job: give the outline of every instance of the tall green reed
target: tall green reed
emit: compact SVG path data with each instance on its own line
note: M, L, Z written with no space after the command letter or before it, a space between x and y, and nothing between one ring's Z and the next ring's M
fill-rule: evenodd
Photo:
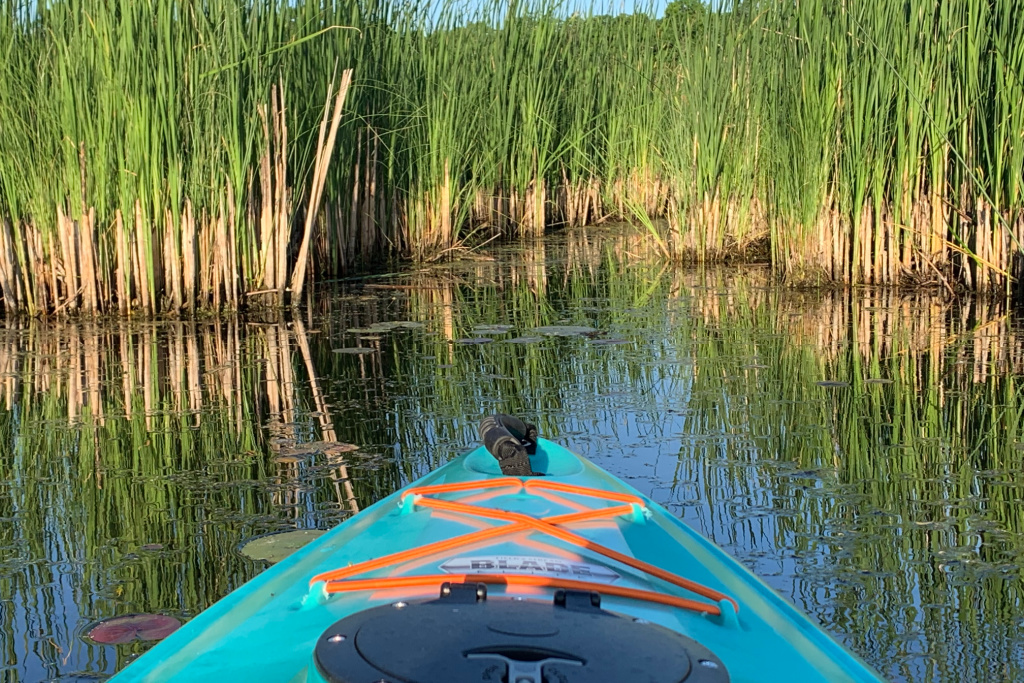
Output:
M299 281L347 273L390 254L430 259L497 236L535 235L557 225L616 219L636 220L675 259L717 259L769 246L777 273L792 282L927 283L1005 291L1017 280L1021 234L1021 108L1024 37L1011 0L973 0L952 4L749 0L716 11L695 8L657 20L648 9L613 17L552 0L431 5L377 0L239 4L154 0L123 7L108 0L70 0L31 6L9 0L0 4L0 31L6 56L0 64L0 287L7 310L213 310L299 298ZM354 76L329 166L318 172L325 99L347 68Z

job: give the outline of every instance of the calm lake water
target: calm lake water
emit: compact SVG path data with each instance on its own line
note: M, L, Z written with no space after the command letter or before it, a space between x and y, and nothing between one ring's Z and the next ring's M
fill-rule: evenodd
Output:
M543 434L578 451L654 498L728 551L894 681L1008 680L1024 678L1024 611L1021 606L1024 553L1024 337L1010 311L985 301L870 290L834 293L780 291L762 267L675 269L642 257L630 237L591 229L388 277L321 290L311 305L290 321L7 323L0 341L0 681L93 681L126 666L146 645L102 646L82 639L90 624L105 617L147 611L188 619L266 567L238 551L247 538L285 529L325 529L475 444L477 420L491 412L508 412L535 420ZM545 326L586 326L596 332L556 337L536 330ZM359 445L347 454L323 441Z

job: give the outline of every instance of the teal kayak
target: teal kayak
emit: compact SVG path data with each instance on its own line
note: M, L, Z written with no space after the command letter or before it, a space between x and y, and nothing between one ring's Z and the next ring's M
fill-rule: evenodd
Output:
M120 672L115 681L253 681L373 683L562 683L780 681L878 681L878 675L727 554L630 486L558 444L537 437L533 427L508 416L493 416L480 425L484 445L452 461L352 517L212 605Z

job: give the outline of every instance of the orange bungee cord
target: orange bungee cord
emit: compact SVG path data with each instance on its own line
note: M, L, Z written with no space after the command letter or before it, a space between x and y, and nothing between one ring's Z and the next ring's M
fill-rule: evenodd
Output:
M447 581L475 582L510 587L538 587L572 590L594 590L606 595L655 603L712 615L720 615L723 601L732 605L734 612L738 613L738 604L733 598L713 589L588 539L564 527L571 524L606 519L635 514L646 505L640 496L533 478L502 477L488 480L431 485L408 489L401 498L404 506L410 502L416 507L507 523L394 553L316 575L310 581L310 586L322 581L325 594L349 592L436 586ZM709 603L652 591L579 580L523 574L436 574L355 579L356 575L525 531L539 533L599 554L715 602ZM569 494L620 504L547 517L534 517L520 513L434 497L438 494L477 492L491 492L509 487L543 496L557 502L566 503L560 496L551 494Z

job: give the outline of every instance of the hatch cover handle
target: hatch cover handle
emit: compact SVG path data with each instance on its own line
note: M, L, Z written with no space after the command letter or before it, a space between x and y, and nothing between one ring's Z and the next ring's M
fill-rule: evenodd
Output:
M583 666L583 662L578 659L554 656L537 659L540 653L530 652L470 652L465 655L467 659L495 659L505 664L507 668L506 676L502 679L511 683L546 683L547 679L543 676L543 669L546 665L553 664L572 666Z
M459 583L445 582L441 585L440 592L440 598L455 603L474 604L480 602L485 602L487 598L487 588L486 584L480 583Z
M600 611L601 603L601 597L599 593L593 591L571 590L557 590L554 595L554 605L571 611L586 612Z

